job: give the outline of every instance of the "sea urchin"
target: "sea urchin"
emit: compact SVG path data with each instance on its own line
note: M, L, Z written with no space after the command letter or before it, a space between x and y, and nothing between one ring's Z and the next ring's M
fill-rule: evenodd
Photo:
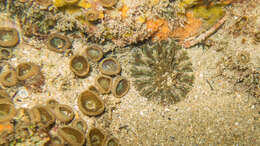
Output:
M149 99L154 99L161 102L166 102L175 103L179 101L184 98L191 89L194 79L192 72L192 65L186 52L172 40L167 41L162 41L158 43L152 44L146 44L141 47L134 55L134 59L133 64L131 69L132 77L134 77L134 83L136 88L142 96L146 97Z

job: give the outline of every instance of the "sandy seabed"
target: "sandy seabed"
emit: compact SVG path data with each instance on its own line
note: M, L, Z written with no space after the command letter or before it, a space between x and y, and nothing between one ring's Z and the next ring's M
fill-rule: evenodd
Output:
M80 117L87 121L88 127L99 126L110 131L114 136L118 138L123 146L163 146L186 145L242 145L255 146L260 145L260 116L259 99L250 96L246 93L235 92L230 83L221 77L214 77L217 71L216 65L223 56L222 52L217 51L222 42L228 42L224 49L245 51L250 52L251 62L257 66L260 66L260 43L254 43L254 39L245 33L235 38L228 31L238 18L245 16L254 21L254 26L253 30L260 32L260 2L252 1L245 4L235 4L227 10L228 19L224 25L213 35L209 38L217 43L211 47L196 46L188 49L187 50L192 62L195 78L192 91L188 95L186 99L176 104L162 105L150 101L140 95L132 85L127 95L119 99L112 96L111 94L102 96L106 105L106 109L104 114L98 117L88 117L83 115L79 110L77 104L77 98L80 93L85 90L94 83L94 78L98 75L98 71L93 69L88 77L83 79L76 78L69 68L69 57L49 51L45 47L38 50L24 44L20 44L15 51L16 57L12 58L10 62L13 66L17 66L19 62L31 61L42 66L42 71L46 79L42 93L35 93L27 91L24 87L19 87L18 92L14 99L14 103L17 108L22 107L31 107L36 104L44 104L48 99L53 98L61 103L69 105L75 109ZM122 75L126 77L131 81L130 75L127 71L129 66L127 53L125 53L125 57L121 57L120 61L122 68ZM84 46L79 39L74 39L73 44L75 53L80 53L80 48ZM94 69L97 64L91 64ZM251 7L252 3L258 3Z

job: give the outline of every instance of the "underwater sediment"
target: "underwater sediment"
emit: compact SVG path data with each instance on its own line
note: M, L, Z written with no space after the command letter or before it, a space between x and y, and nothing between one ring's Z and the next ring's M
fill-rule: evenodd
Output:
M213 1L201 0L86 0L0 0L0 145L42 145L46 146L61 145L98 145L102 146L115 145L154 145L158 146L165 145L257 145L259 133L259 98L260 94L259 55L259 17L258 13L259 3L255 0L246 3L242 1L224 0Z

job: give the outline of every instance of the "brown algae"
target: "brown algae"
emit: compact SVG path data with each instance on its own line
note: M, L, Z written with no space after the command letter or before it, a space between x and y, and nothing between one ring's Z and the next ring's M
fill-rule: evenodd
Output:
M105 108L103 100L97 95L94 92L87 90L83 92L82 92L79 97L78 100L78 106L81 112L86 115L91 116L95 116L99 115L103 113Z

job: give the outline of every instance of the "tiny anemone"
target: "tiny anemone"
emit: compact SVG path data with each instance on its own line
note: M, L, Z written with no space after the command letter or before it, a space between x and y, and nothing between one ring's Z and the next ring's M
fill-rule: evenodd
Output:
M92 61L97 62L103 57L103 52L101 48L95 45L93 45L88 47L87 47L85 51L87 56L88 56L88 59L89 57Z
M104 7L105 7L109 8L114 6L118 1L119 0L99 0L100 4Z
M40 67L37 65L31 62L23 62L25 63L21 63L17 66L16 71L17 76L18 80L24 81L25 80L30 79L28 78L33 78L34 76L39 74L40 70Z
M79 97L78 100L78 106L81 112L86 115L91 116L95 116L99 115L104 112L105 106L104 108L104 103L100 97L93 92L88 90L87 90L83 92L82 92Z
M54 109L54 113L57 119L58 120L59 120L64 123L68 123L68 122L72 121L75 115L72 108L70 106L62 104L60 104Z
M54 99L49 99L48 101L47 99L46 106L47 106L51 109L55 109L59 104L58 101L57 101Z
M3 122L11 120L16 114L16 110L14 106L11 102L4 100L0 100L0 122Z
M97 10L91 9L87 11L86 16L86 20L92 22L97 21L99 18L99 11Z
M84 144L85 140L84 133L83 133L79 130L70 126L63 126L65 127L60 127L58 130L58 134L67 142L71 145L76 146L82 146Z
M52 0L36 0L35 2L42 7L44 7L46 9L52 4Z
M30 118L30 111L29 113L30 110L26 108L19 108L17 111L16 117L24 122L25 122L29 123L31 119Z
M8 87L15 86L17 83L17 79L16 72L13 70L8 70L4 72L3 72L0 77L0 82L1 82L3 86Z
M257 32L256 34L255 32L254 39L256 42L260 42L260 32Z
M85 133L87 129L87 125L85 121L84 120L79 118L80 119L76 119L72 121L72 126L76 128L84 133Z
M101 61L99 65L99 69L101 72L102 73L106 75L114 75L118 74L121 70L121 67L118 61L115 59L111 57L107 58L106 58Z
M98 95L100 94L96 86L92 85L88 87L88 91L89 90L93 92Z
M120 146L119 140L116 138L111 136L111 137L106 138L104 142L103 146Z
M59 53L62 53L67 49L71 47L71 42L67 36L66 38L66 36L54 33L55 34L52 34L50 35L48 40L47 43L47 48L52 51Z
M102 146L106 137L104 133L101 129L97 128L92 128L88 131L87 136L87 141L89 142L90 146Z
M35 106L29 111L30 117L32 121L33 122L44 128L50 128L50 127L55 121L55 117L53 113L51 111L47 106L37 105Z
M112 89L112 93L114 96L119 98L125 95L128 91L130 87L129 81L125 78L121 76L117 76L114 80L113 82Z
M19 36L18 32L15 28L5 27L0 27L0 46L5 47L13 47L17 45L19 41Z
M12 51L9 49L5 48L1 48L0 51L0 59L10 59L12 56Z
M238 53L237 56L237 62L243 64L247 64L250 60L250 54L249 53L245 51L242 51Z
M162 103L175 103L186 97L186 96L191 89L194 81L194 77L192 71L192 65L190 61L186 51L182 50L173 40L169 40L167 41L163 41L153 44L146 44L141 47L134 55L134 59L132 65L131 74L134 79L134 84L136 88L139 92L139 94L149 99L153 99Z
M99 90L102 94L109 93L111 91L112 83L112 78L109 76L104 75L101 75L97 76L95 80L95 84L98 89L98 92Z
M41 71L40 70L40 66L37 65L31 62L25 62L20 64L19 64L16 69L16 72L18 80L28 89L32 89L34 91L39 92L43 91L41 89L41 87L44 83L45 79Z
M46 141L48 142L43 145L45 146L64 146L65 144L65 143L62 137L58 135L54 135L53 137L52 135L49 141Z
M9 98L9 94L5 91L7 90L0 89L0 100L10 100Z
M79 55L75 55L71 58L70 63L70 68L72 72L76 75L80 77L84 77L88 75L90 66L89 65L88 61L87 60L84 56Z

